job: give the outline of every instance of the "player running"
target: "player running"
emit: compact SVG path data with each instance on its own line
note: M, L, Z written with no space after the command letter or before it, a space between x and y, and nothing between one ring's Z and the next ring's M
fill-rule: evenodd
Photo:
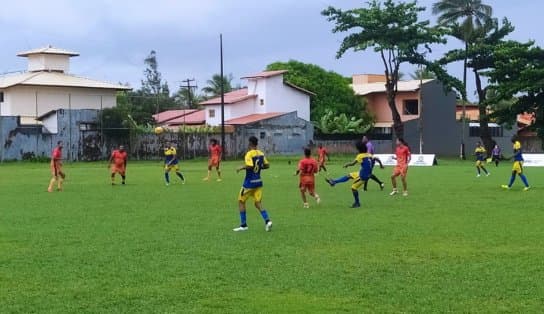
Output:
M126 169L128 156L124 146L120 145L118 149L113 151L110 157L109 161L109 165L111 172L111 184L115 186L115 175L116 173L120 175L122 179L122 185L125 185L126 173Z
M217 181L222 181L221 176L221 172L219 168L222 156L222 149L217 140L215 139L211 139L210 144L208 148L209 154L208 167L208 171L207 176L202 180L207 181L210 179L211 172L213 167L215 167L218 176Z
M398 194L396 179L399 176L401 176L403 187L403 196L408 196L407 183L406 178L408 169L408 165L410 161L411 157L411 153L409 148L406 142L401 138L396 138L396 146L395 156L392 158L397 160L397 164L395 168L391 177L392 185L393 189L390 195L392 196Z
M485 163L486 155L485 157L486 150L481 143L482 142L477 142L474 154L475 154L476 158L476 162L475 164L477 171L477 177L480 177L481 173L480 169L483 170L486 175L487 176L491 175L490 174L486 169L484 166L484 161Z
M47 191L49 192L53 192L53 187L56 181L58 191L62 191L62 185L65 178L65 174L62 168L62 156L63 142L58 140L57 145L53 150L51 157L50 167L52 176Z
M524 160L522 154L522 148L520 143L516 136L513 136L511 140L513 144L514 156L513 154L514 162L511 177L508 185L502 185L501 187L505 189L510 189L514 183L517 173L521 179L525 186L524 191L529 191L530 187L527 179L523 172L523 162Z
M327 172L326 166L325 166L327 158L328 160L329 158L328 152L327 150L322 144L318 144L318 160L317 160L319 168L318 171L319 173L322 169L323 170L326 172Z
M177 157L177 151L175 147L169 142L167 146L164 150L165 161L164 172L165 179L167 187L170 183L169 171L174 170L176 174L181 180L182 184L185 184L185 179L183 175L179 170L179 161Z
M250 197L254 199L254 204L256 208L260 213L265 223L265 230L270 231L272 227L272 222L269 217L267 211L262 206L262 189L263 183L261 177L261 170L269 168L269 163L263 152L257 149L258 139L254 136L249 137L249 148L245 156L245 162L243 166L239 167L236 171L237 173L242 170L246 171L244 182L239 194L238 200L240 220L241 222L239 227L232 229L236 232L248 230L248 227L246 217L246 202Z
M299 161L297 171L296 169L295 175L300 175L299 182L299 187L303 203L303 208L309 208L306 196L306 191L311 196L315 198L317 204L321 203L319 195L315 193L315 175L318 171L318 164L316 160L311 157L311 148L304 148L304 157Z

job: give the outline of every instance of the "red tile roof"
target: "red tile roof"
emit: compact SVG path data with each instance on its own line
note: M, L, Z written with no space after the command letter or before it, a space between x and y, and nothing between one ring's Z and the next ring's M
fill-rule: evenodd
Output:
M275 76L283 74L289 71L285 70L277 70L275 71L267 71L259 72L259 73L243 77L242 78L242 79L255 78L266 78Z
M272 113L256 114L251 114L249 115L236 118L225 121L225 124L236 125L244 125L249 124L263 120L269 119L275 117L281 116L286 114L288 113L282 112L270 112Z
M184 115L168 121L165 123L169 126L186 125L194 125L205 124L206 120L205 115L205 111L203 110L193 110L193 112L186 115Z
M175 119L194 112L198 110L195 109L187 109L183 110L169 110L153 115L152 116L156 122L156 123L161 124L173 119Z
M248 90L247 88L243 88L241 89L229 92L224 94L224 103L227 104L231 104L257 97L258 96L254 94L250 95L248 94ZM221 98L220 96L200 103L199 104L204 106L207 105L214 105L221 104Z

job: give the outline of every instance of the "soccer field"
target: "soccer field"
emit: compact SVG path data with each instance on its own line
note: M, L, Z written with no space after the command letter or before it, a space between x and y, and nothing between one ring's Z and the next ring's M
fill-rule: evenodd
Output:
M223 182L201 181L206 173L206 161L182 161L181 166L188 183L182 186L174 175L171 186L165 186L160 162L129 162L126 186L111 186L106 163L74 163L65 165L67 179L64 192L46 193L49 176L49 164L9 163L0 165L0 313L101 313L112 312L135 313L260 313L412 312L541 312L544 307L544 205L542 199L544 188L544 168L527 168L526 173L533 189L524 193L519 177L511 190L502 190L510 175L511 163L506 162L497 167L488 165L491 176L476 178L473 161L441 161L435 167L411 167L409 171L409 196L389 196L391 167L373 172L387 184L384 192L373 182L369 182L369 192L361 192L362 208L351 209L350 183L329 187L322 174L317 177L317 191L323 201L318 205L310 199L310 209L303 209L294 174L297 159L270 157L271 169L263 171L264 189L263 203L274 223L273 232L265 232L262 220L252 204L248 204L248 232L238 233L231 230L239 224L237 197L244 173L235 174L242 161L230 161L222 164ZM349 157L334 156L329 168L329 176L340 176L358 168L341 169Z

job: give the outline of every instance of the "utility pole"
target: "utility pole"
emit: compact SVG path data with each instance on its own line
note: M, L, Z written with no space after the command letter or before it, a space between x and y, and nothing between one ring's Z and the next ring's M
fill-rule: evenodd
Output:
M187 79L182 81L182 83L186 83L187 84L182 86L187 89L188 97L187 101L188 103L188 107L191 108L193 107L193 102L192 91L193 87L195 90L197 87L197 85L191 85L192 82L196 82L195 81L194 77L193 79Z
M225 139L224 108L224 78L223 57L223 45L222 34L220 34L220 65L221 87L221 147L223 152L222 157L223 160L225 160Z

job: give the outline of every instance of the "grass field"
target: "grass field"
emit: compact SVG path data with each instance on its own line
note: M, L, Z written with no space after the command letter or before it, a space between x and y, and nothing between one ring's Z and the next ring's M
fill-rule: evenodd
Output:
M224 162L224 182L202 182L206 169L206 161L181 162L188 184L164 186L161 164L157 162L129 163L127 186L110 186L106 163L75 163L66 165L67 179L64 192L45 193L49 177L48 164L12 163L0 165L0 313L102 313L113 312L136 313L326 313L349 312L359 313L496 312L534 313L544 310L544 203L544 168L527 168L526 173L534 189L524 193L519 178L509 192L499 187L508 180L511 164L503 163L497 168L489 166L492 176L476 178L472 161L440 161L436 167L412 167L409 171L409 197L389 196L391 167L374 173L387 182L384 192L370 181L368 193L361 193L362 208L348 208L352 201L348 183L330 188L320 175L316 186L323 203L303 210L294 175L295 162L288 164L288 159L271 157L271 170L264 171L264 203L274 223L273 232L265 232L262 220L250 203L248 214L249 231L235 234L231 229L239 224L236 199L244 175L233 170L242 162ZM347 172L340 167L349 157L334 157L328 172L334 177Z

